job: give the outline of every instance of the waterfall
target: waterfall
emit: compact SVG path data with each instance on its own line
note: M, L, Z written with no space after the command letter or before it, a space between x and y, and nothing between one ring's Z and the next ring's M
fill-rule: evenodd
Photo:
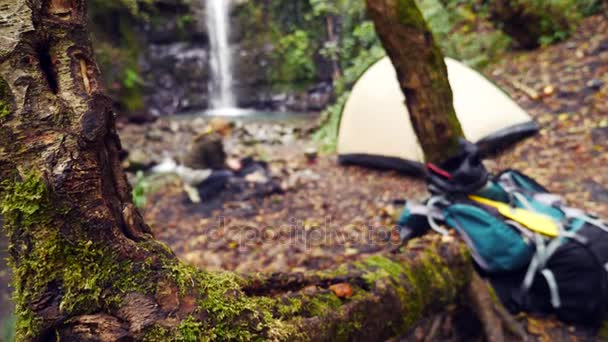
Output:
M206 20L208 32L210 39L210 56L211 76L209 84L209 88L211 100L211 105L212 109L231 108L237 107L232 91L232 58L229 43L230 0L206 0Z

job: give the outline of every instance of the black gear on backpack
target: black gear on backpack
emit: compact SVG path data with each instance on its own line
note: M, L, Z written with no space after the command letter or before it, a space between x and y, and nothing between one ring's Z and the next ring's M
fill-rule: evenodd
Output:
M462 138L459 142L459 150L457 154L439 165L435 165L431 163L427 163L427 181L431 192L450 194L468 194L473 193L485 185L489 179L490 175L481 160L481 155L478 146Z
M495 274L483 274L492 284L500 300L511 313L527 312L545 315L556 314L559 319L568 323L582 325L597 329L605 319L608 311L608 279L606 267L608 262L608 237L607 233L590 224L586 224L577 233L580 239L566 239L549 259L543 269L535 274L532 285L529 289L523 289L521 285L525 277L525 271L515 273ZM557 295L559 299L557 303L543 272L549 271L557 285Z

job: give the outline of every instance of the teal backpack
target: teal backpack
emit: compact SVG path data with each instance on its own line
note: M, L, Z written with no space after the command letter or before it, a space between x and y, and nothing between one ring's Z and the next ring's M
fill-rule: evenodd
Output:
M462 193L446 193L429 186L432 197L422 204L407 202L398 223L401 237L406 240L433 230L441 234L448 234L448 229L454 229L468 246L479 272L492 281L500 298L512 312L529 311L544 313L557 313L562 319L572 322L597 323L607 310L608 296L608 224L595 216L574 208L567 207L561 197L553 194L529 177L518 171L508 170L488 179L486 184L472 194ZM543 227L535 227L533 218L544 218L535 222L544 223Z

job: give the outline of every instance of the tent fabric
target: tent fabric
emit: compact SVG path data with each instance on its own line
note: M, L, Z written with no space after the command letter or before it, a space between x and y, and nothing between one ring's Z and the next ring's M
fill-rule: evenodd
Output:
M423 153L410 121L403 93L398 82L396 72L389 58L385 57L370 67L356 83L343 109L338 138L338 150L340 164L353 164L384 169L393 169L409 173L418 174L422 171ZM484 152L489 152L507 144L512 143L537 132L538 128L529 115L501 90L479 73L460 62L446 58L449 79L454 96L454 107L467 139L480 145Z

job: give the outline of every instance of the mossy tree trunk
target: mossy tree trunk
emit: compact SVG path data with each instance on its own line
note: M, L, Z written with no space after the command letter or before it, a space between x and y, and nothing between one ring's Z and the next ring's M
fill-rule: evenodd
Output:
M426 315L439 311L454 300L468 281L470 267L467 256L458 245L429 238L425 240L431 247L393 256L376 256L340 266L337 270L317 273L242 277L232 273L212 273L196 270L181 263L167 247L156 241L131 201L130 189L119 163L120 145L109 100L101 86L99 70L94 60L86 26L86 3L82 0L0 0L0 207L10 242L9 252L14 274L15 299L17 308L17 340L22 341L108 341L123 340L184 341L207 340L348 340L381 339L402 333ZM328 288L335 283L347 283L349 295L340 297Z
M407 100L406 104L409 111L412 124L420 142L427 161L435 163L442 161L456 151L458 147L458 140L464 135L453 106L453 97L447 76L447 70L442 54L424 20L421 13L413 0L367 0L367 7L381 41L396 70L401 88Z

